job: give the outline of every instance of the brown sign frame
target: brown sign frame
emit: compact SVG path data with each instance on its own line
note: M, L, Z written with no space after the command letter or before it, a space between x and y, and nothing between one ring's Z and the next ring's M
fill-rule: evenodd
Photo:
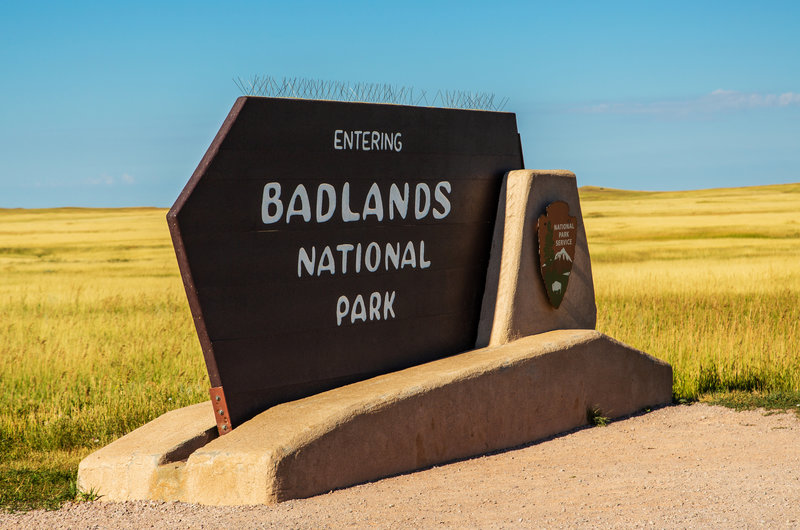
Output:
M220 432L225 432L272 405L470 349L476 336L498 196L504 172L524 167L515 114L508 113L375 104L251 97L238 98L207 152L166 217L209 375Z

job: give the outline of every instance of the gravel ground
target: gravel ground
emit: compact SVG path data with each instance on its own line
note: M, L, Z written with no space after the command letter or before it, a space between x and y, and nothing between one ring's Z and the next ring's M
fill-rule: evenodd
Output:
M221 528L400 527L582 527L607 528L624 527L800 528L800 420L793 414L771 414L760 411L737 412L725 408L696 404L689 406L671 406L602 427L588 428L513 450L454 463L275 506L211 507L178 503L147 502L70 504L57 511L34 511L22 514L0 513L0 528Z

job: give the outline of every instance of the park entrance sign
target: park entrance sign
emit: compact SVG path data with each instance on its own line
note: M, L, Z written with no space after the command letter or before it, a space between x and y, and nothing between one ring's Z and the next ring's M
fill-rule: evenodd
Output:
M672 400L672 367L596 331L594 286L576 176L566 170L524 170L514 114L505 113L312 100L244 97L237 100L208 151L168 215L169 226L212 386L213 420L207 402L171 411L84 458L78 469L78 487L113 501L154 499L220 505L276 503L523 444L585 425L594 416L619 417Z
M474 348L498 197L504 173L523 166L515 115L510 113L310 100L239 97L201 163L168 214L168 222L186 291L209 373L218 426L222 434L272 405Z

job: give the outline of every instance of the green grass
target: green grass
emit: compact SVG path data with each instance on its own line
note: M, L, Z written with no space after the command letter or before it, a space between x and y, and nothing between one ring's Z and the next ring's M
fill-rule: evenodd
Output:
M607 426L610 422L610 418L604 415L604 414L599 408L595 407L588 408L586 413L587 417L587 423L594 426Z
M5 468L0 471L0 505L11 511L17 511L35 508L43 508L54 509L59 507L63 502L75 500L77 494L76 489L76 470L44 467L35 469L25 468Z
M716 390L702 395L700 401L724 406L739 410L764 409L773 413L779 412L792 411L800 418L800 391L773 391L769 392L757 391L743 391L739 390L727 391L720 391Z
M76 485L78 456L62 458L52 454L30 453L23 455L11 455L5 453L5 457L11 457L10 462L4 462L0 469L0 506L12 511L40 508L54 509L60 506L63 502L76 500L78 493Z
M78 209L49 210L0 210L0 383L5 403L0 412L0 507L17 510L57 506L65 500L92 499L92 493L75 491L77 463L87 454L166 411L207 399L208 381L165 222L165 209ZM800 184L749 188L662 193L583 188L581 194L597 297L599 330L666 361L674 367L674 395L677 402L698 400L738 407L798 410L800 383Z

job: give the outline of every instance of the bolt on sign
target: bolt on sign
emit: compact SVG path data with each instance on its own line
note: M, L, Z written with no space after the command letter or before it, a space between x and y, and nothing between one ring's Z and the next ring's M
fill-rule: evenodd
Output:
M569 215L569 207L567 203L562 201L556 201L546 206L546 213L540 216L537 223L539 257L541 274L550 303L556 308L560 306L566 291L574 259L577 234L577 218Z
M185 288L207 366L220 433L225 432L272 405L473 348L501 180L506 171L523 167L515 115L511 113L243 96L237 100L202 161L167 216Z

